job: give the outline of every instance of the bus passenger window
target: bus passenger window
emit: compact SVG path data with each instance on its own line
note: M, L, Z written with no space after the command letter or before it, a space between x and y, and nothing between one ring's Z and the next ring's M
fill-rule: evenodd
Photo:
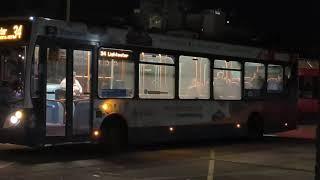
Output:
M268 65L268 70L267 85L267 89L268 93L281 93L283 90L283 67L280 65Z
M116 49L111 49L101 48L99 52L98 71L98 93L99 97L104 98L132 98L134 95L134 64L131 58L131 51Z
M213 82L213 90L214 98L217 100L240 100L241 98L241 86L242 82L241 77L241 65L240 63L236 61L216 60L214 61Z
M160 54L144 53L140 53L139 76L139 97L147 99L174 99L174 90L175 80L174 82L175 77L174 58L171 56Z
M266 86L265 71L265 65L261 63L245 62L244 67L244 92L246 97L260 97L264 95L265 90Z
M187 56L180 56L179 59L179 98L184 99L209 99L210 97L210 63L208 58L197 57Z

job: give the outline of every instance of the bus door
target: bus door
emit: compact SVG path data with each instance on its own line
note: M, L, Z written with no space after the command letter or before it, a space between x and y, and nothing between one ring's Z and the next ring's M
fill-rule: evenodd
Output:
M46 137L66 137L70 138L76 136L84 136L88 137L91 127L91 100L91 78L92 48L76 48L65 46L57 46L57 44L43 48L42 58L45 59L44 63L46 75L44 88L46 93L45 98L45 110L44 110Z
M92 49L88 48L78 48L71 51L73 59L70 69L72 69L72 79L70 79L71 84L70 89L72 88L72 91L70 91L70 102L70 107L71 105L73 110L72 113L72 117L73 121L72 126L72 134L75 136L80 135L84 135L88 136L90 132L91 127L90 122L92 121L92 117L91 94L91 80L92 74L91 76L92 68L91 70L92 64Z
M45 111L44 109L45 116L46 136L53 137L62 137L66 136L67 128L67 116L70 116L68 111L71 107L68 106L67 91L66 85L67 83L67 62L70 58L70 55L68 53L68 49L64 47L50 46L48 47L40 49L46 52L43 52L45 65L45 82L44 88L46 93L45 98ZM64 81L64 87L62 86Z

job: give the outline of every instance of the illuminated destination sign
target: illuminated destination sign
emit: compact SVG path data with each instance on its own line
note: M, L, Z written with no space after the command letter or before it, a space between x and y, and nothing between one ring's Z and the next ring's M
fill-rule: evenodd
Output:
M0 24L0 41L12 41L21 40L23 37L24 25L18 24L13 24L15 25L5 26L1 26Z
M100 57L112 58L117 59L129 59L130 55L130 52L126 51L108 50L100 50Z

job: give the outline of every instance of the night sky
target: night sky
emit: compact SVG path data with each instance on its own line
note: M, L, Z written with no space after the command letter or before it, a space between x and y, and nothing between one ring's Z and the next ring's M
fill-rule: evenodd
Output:
M209 1L190 0L192 3L192 8L189 10L195 12L210 8L225 7L234 6L231 8L221 8L230 14L232 21L235 25L249 28L256 32L260 32L264 34L266 43L277 44L281 46L291 47L320 47L320 8L319 3L308 1L310 4L299 4L292 1L286 3L282 2L269 0L243 3L246 1L234 2L228 0L220 1ZM133 9L139 7L139 0L92 0L88 1L72 0L71 19L77 21L83 21L92 24L107 24L114 21L115 17L121 17L127 20L132 15ZM9 16L27 16L31 15L62 19L65 17L65 0L54 0L50 1L40 0L12 0L7 1L6 8L0 12L0 16L4 17Z

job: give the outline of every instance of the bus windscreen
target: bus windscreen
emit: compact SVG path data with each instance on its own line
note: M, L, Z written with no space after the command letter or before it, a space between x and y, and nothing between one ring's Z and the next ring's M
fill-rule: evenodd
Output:
M0 98L2 101L7 103L16 101L17 100L21 100L24 96L24 74L26 54L26 47L24 46L10 47L0 47Z

